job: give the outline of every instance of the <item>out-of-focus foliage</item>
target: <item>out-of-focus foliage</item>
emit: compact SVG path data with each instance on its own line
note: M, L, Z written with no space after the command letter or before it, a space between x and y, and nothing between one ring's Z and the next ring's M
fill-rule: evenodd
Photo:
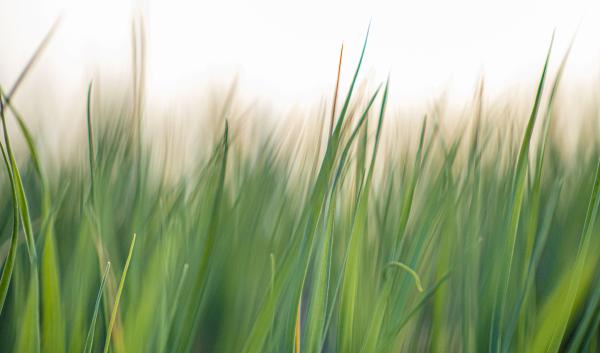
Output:
M212 118L219 131L212 142L200 141L192 153L192 167L173 178L168 158L156 163L153 141L142 137L143 96L139 77L135 78L133 103L113 109L101 109L88 100L88 143L80 157L46 174L36 152L40 148L25 126L4 125L2 149L4 163L0 179L0 259L3 264L0 323L0 351L25 353L128 352L242 352L246 353L279 352L597 352L599 348L600 284L599 170L600 143L598 114L578 121L589 134L580 137L568 161L553 121L553 100L560 74L544 71L528 117L517 116L507 103L501 111L478 94L462 121L445 123L443 109L435 109L407 141L400 141L394 113L386 110L388 84L361 95L354 88L361 63L328 131L329 121L316 119L325 129L245 133L251 124L226 113L234 102L227 98L224 109ZM25 132L31 153L14 156L9 138ZM464 124L451 134L444 124ZM9 121L19 108L11 112L2 109Z

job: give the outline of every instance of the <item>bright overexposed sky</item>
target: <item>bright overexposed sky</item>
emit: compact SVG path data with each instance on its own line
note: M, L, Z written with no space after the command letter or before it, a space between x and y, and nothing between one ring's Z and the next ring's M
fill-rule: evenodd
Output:
M477 80L483 73L489 91L499 91L512 85L534 81L540 72L553 29L557 30L554 63L559 61L579 23L580 27L569 64L568 77L574 81L600 77L600 0L401 0L390 1L320 0L287 1L281 0L141 0L0 0L0 86L10 86L29 57L56 17L62 13L63 21L40 64L32 73L26 85L43 83L50 96L59 101L81 96L87 82L98 77L128 77L130 70L132 17L143 12L148 36L148 100L157 104L176 104L177 100L211 86L225 85L238 75L240 90L246 95L284 105L316 103L323 97L330 97L335 81L340 43L344 42L343 84L350 80L369 22L371 30L363 74L375 83L392 75L392 98L406 102L428 100L446 90L459 99L471 96Z

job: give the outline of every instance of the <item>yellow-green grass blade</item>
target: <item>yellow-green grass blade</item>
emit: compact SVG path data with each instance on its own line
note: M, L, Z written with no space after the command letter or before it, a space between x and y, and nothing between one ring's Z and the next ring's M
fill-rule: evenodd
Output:
M586 276L586 267L590 267L588 257L591 250L592 238L594 234L594 229L600 209L600 158L597 163L596 174L586 215L585 222L583 226L582 233L578 246L574 267L569 277L569 284L564 301L561 307L561 311L564 315L561 320L556 322L551 338L546 345L546 352L553 353L558 352L567 328L567 325L572 314L577 297L577 295L581 290L582 281Z
M368 204L378 147L382 130L383 122L387 100L389 85L388 79L383 95L371 161L367 176L364 185L358 190L359 194L356 199L355 214L353 218L350 237L348 241L348 248L345 262L343 270L343 278L340 302L340 308L341 312L339 325L340 329L339 333L340 349L345 352L355 352L360 345L357 335L355 319L356 319L356 309L358 297L358 287L360 279L359 274L362 260L361 248L365 241L368 213Z
M108 353L110 347L112 331L119 311L119 305L125 281L133 253L134 248L136 240L136 235L134 232L128 254L118 287L117 291L113 305L109 323L108 325L104 348L103 352Z
M96 328L96 323L100 307L103 292L106 281L110 268L110 262L107 262L105 270L101 278L101 282L99 288L95 303L91 321L90 326L87 333L83 353L91 353L92 351L95 334Z
M33 268L34 275L30 275L27 297L23 311L20 316L22 320L17 333L16 347L15 352L26 353L40 353L39 302L39 286L38 282L37 269Z
M42 353L61 353L65 351L65 325L63 311L62 307L63 301L61 293L59 265L54 232L54 220L52 215L45 226L44 245L42 252L40 280L41 279L42 333Z
M548 239L548 235L551 221L554 217L562 187L562 182L558 182L554 187L551 193L543 220L540 226L539 235L535 241L528 263L527 271L524 277L525 279L519 294L517 301L513 310L505 332L503 352L507 352L510 349L512 340L518 325L520 323L519 318L523 315L522 308L528 299L527 295L532 289L539 262Z
M331 199L327 216L326 226L323 236L323 242L317 251L314 270L313 287L309 303L309 307L307 316L306 341L304 353L317 353L321 351L321 346L327 332L327 328L326 324L330 291L332 252L336 203L336 199Z

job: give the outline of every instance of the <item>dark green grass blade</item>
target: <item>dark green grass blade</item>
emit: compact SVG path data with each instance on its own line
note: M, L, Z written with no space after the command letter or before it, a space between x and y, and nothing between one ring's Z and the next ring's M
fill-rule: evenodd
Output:
M350 86L343 105L340 112L336 126L334 130L334 135L337 130L338 136L341 129L351 100L354 89L362 63L366 49L367 44L370 30L370 24L369 24L361 53L354 75Z
M188 302L186 306L187 309L182 323L182 327L178 333L176 352L183 352L187 351L192 343L194 337L193 332L197 324L198 318L200 311L200 299L203 293L208 269L209 261L211 257L219 228L220 216L224 190L228 156L229 144L229 125L226 119L222 142L222 158L220 167L218 183L213 202L210 220L208 225L207 236L203 249L198 270Z
M22 115L17 110L11 102L5 102L16 119L19 127L27 145L29 151L31 155L31 159L33 163L35 170L39 177L43 188L46 183L42 170L40 158L39 158L34 137L26 123Z
M11 235L11 240L9 252L4 265L0 279L0 315L3 309L11 279L15 263L18 240L19 216L18 203L15 185L10 164L3 145L4 144L0 143L0 148L9 178L12 193L13 211L13 225Z
M4 97L0 88L0 112L4 134L5 146L8 158L11 164L11 169L13 174L14 182L17 194L17 199L19 204L19 208L27 243L30 261L31 263L36 264L37 262L37 255L30 216L29 208L22 181L20 172L14 156L6 123L3 106L5 106L2 102Z

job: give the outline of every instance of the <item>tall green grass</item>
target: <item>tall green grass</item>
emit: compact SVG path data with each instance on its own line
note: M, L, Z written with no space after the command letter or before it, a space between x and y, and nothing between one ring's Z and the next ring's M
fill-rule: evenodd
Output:
M143 135L144 34L143 23L133 29L133 99L107 110L92 99L96 86L90 83L85 114L87 141L78 157L48 173L39 152L43 147L11 100L18 86L1 95L3 172L0 183L0 247L0 351L25 353L128 352L294 352L298 353L339 352L597 352L600 347L600 225L600 155L599 116L575 122L595 134L578 140L568 161L555 122L555 102L567 54L553 73L548 63L557 56L549 51L527 117L517 115L518 107L501 110L485 99L483 80L456 131L451 133L442 108L428 112L419 128L399 143L397 118L387 109L390 80L371 91L357 90L367 39L340 108L324 111L321 128L297 134L274 132L251 135L233 112L231 96L213 118L219 130L214 143L198 142L191 167L174 179L166 175L171 161L156 162L157 148ZM29 153L15 154L12 141L21 133ZM29 63L18 80L22 81L30 69Z

